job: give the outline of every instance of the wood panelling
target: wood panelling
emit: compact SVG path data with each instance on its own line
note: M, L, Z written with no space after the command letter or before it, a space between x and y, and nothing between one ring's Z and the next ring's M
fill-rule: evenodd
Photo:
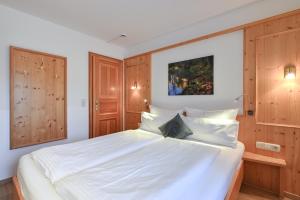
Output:
M125 119L126 117L125 124L125 129L134 129L138 128L138 123L140 123L140 113L143 111L148 111L148 106L151 101L151 93L150 89L151 79L151 55L147 54L128 59L125 60ZM136 89L131 87L136 86Z
M256 119L258 123L277 124L283 126L300 126L300 80L299 76L294 80L284 80L284 67L289 64L296 65L298 73L300 70L300 61L298 55L300 55L300 29L295 29L260 37L256 39L256 93L257 97L256 108Z
M125 129L127 130L131 129L135 129L139 128L139 124L141 120L141 113L126 112L125 114L126 116L125 125Z
M123 106L122 102L123 90L123 70L122 61L100 55L93 53L89 53L90 68L90 77L89 75L90 86L90 137L96 137L113 133L117 132L122 130L122 126Z
M256 94L261 91L256 91L256 76L263 80L269 81L271 77L271 73L265 73L262 78L261 75L256 75L256 71L257 51L257 39L268 38L267 47L270 51L264 50L264 54L268 54L265 59L272 59L268 61L274 66L279 66L291 59L290 63L295 60L295 56L298 57L298 47L291 45L291 48L283 51L284 58L277 56L282 50L277 45L283 45L291 43L288 38L278 40L278 34L287 37L287 34L281 34L287 31L291 31L298 34L291 36L290 40L300 37L298 31L292 31L300 28L300 13L293 13L293 14L250 26L245 28L244 35L244 94L250 98L244 98L244 103L245 115L240 118L240 128L239 139L246 145L246 151L255 153L284 159L288 166L283 170L284 191L300 196L300 129L292 126L278 126L277 123L282 123L281 118L287 116L288 120L294 114L300 116L299 112L289 108L289 106L293 106L297 111L295 100L299 98L295 96L299 91L299 72L296 80L293 83L298 90L293 90L294 97L289 95L290 89L285 89L284 94L290 96L292 99L286 99L278 100L280 107L274 110L269 107L269 115L266 119L263 113L263 119L271 120L275 118L275 123L269 123L261 124L257 123L255 117L246 115L246 110L253 109L257 112L256 117L260 118L261 111L256 109ZM272 186L273 182L279 178L276 173L272 173L272 169L269 170L270 173L264 173L257 167L249 166L245 168L245 175L255 183L261 183L266 188L278 189ZM282 145L280 153L262 150L255 147L255 141L260 141ZM277 82L273 82L271 86L280 86ZM283 80L283 68L277 73L282 73ZM265 182L260 180L262 175ZM276 43L269 44L271 41ZM299 63L297 70L299 71ZM272 34L275 34L273 39Z
M63 57L23 49L14 47L11 47L10 54L11 59L10 62L11 66L10 71L11 75L10 84L11 99L10 103L11 109L10 115L11 129L11 148L17 148L37 144L63 139L67 138L67 130L66 115L67 117L66 106L67 102L66 95L67 60Z

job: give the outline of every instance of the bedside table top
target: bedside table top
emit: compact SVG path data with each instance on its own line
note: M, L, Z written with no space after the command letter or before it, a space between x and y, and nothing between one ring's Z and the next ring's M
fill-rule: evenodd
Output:
M243 160L248 161L254 162L257 163L265 164L273 166L284 167L286 166L286 162L285 160L262 155L249 152L245 152L243 156Z

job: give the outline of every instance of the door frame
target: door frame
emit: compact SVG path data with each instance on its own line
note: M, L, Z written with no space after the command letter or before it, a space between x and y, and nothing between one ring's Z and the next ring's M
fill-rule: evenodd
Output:
M94 109L93 100L94 96L93 91L94 87L93 82L94 73L93 66L93 56L95 56L99 57L104 60L112 62L116 62L120 64L121 69L120 70L120 129L123 130L123 116L124 108L123 110L124 104L124 85L123 81L124 77L124 64L123 60L121 60L113 58L99 54L91 52L88 53L89 67L89 138L93 138L93 115Z

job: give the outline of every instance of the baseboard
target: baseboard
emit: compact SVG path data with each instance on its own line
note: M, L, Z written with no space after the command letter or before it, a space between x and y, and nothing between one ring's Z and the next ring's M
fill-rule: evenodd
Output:
M0 185L2 185L12 182L12 177L2 180L0 180Z

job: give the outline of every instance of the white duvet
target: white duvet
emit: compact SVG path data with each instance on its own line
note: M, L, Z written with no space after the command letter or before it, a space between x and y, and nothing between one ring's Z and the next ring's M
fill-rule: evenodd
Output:
M54 184L57 192L65 200L130 200L154 200L158 199L163 200L173 200L180 197L191 187L195 187L194 184L202 178L205 172L216 158L220 151L218 148L198 144L194 142L168 138L163 138L138 150L101 164L61 179ZM195 199L199 198L197 195Z
M32 158L41 169L47 178L53 183L62 178L99 164L103 163L115 158L131 152L156 141L162 139L162 136L139 130L130 130L92 139L74 143L44 148L31 153Z

